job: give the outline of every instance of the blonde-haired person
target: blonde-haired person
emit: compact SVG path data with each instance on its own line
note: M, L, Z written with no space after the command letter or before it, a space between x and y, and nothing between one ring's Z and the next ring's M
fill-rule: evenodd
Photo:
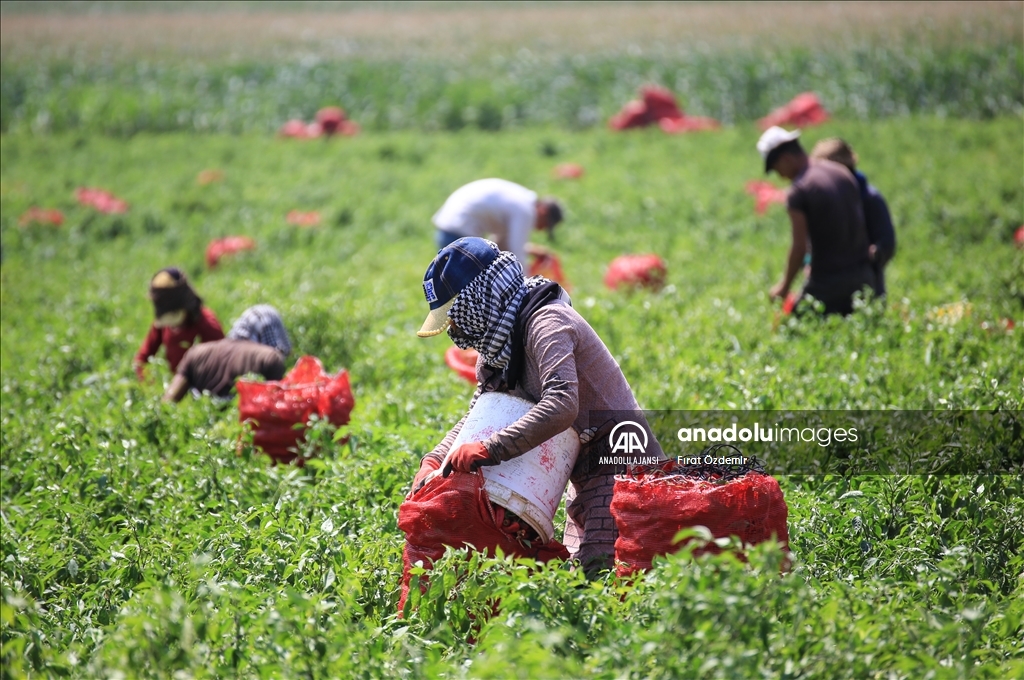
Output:
M162 345L165 349L166 357L171 371L175 372L188 349L198 341L206 342L224 339L224 333L219 321L212 311L202 304L202 300L191 286L184 272L176 267L168 267L157 272L150 281L149 296L154 308L155 318L143 342L134 358L134 369L140 380L144 378L144 368L149 358L155 355Z
M852 172L858 183L864 208L864 215L870 243L869 252L877 278L877 292L881 295L885 294L884 268L894 255L896 248L896 237L889 209L883 196L856 167L858 158L847 142L837 136L820 140L813 149L809 157L827 159L845 166Z

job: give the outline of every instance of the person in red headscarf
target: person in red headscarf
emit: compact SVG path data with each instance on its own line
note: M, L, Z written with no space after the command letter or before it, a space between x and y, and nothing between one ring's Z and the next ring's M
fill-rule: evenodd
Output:
M155 356L161 346L165 347L165 353L170 369L173 373L189 348L197 342L220 340L225 337L220 323L212 311L205 307L181 270L175 267L168 267L156 273L150 283L149 296L154 306L155 319L134 359L134 369L140 380L144 378L144 367L150 357Z

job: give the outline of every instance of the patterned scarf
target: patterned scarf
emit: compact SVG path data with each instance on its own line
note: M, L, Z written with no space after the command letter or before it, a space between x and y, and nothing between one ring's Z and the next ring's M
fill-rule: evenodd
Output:
M524 298L529 290L547 282L545 278L537 276L524 279L522 267L511 252L501 252L486 270L477 275L455 299L447 315L457 328L449 325L448 334L452 341L461 349L475 349L484 357L486 365L498 370L506 369L513 352L511 338L519 310Z
M276 349L286 356L290 354L292 347L281 317L274 307L264 304L247 308L234 324L228 334L228 338L238 340L246 340L259 343Z

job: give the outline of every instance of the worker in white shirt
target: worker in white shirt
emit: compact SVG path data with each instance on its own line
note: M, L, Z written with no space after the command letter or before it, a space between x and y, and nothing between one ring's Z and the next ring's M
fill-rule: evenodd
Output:
M554 198L539 198L535 192L507 180L490 178L473 181L461 187L451 194L431 220L437 229L437 245L440 249L463 237L479 237L492 239L502 251L510 251L522 262L528 262L527 254L547 254L547 249L527 244L532 230L546 230L552 239L554 226L562 220L562 208Z

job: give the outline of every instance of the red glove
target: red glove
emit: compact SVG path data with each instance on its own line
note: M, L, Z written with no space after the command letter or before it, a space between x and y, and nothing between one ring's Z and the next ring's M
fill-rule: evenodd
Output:
M453 470L461 472L472 472L483 466L495 465L496 463L491 460L490 455L483 443L478 441L461 445L451 453L442 473L446 479Z
M414 478L412 486L412 492L414 493L420 489L424 484L429 475L440 467L440 463L435 457L427 457L422 460L420 468Z

